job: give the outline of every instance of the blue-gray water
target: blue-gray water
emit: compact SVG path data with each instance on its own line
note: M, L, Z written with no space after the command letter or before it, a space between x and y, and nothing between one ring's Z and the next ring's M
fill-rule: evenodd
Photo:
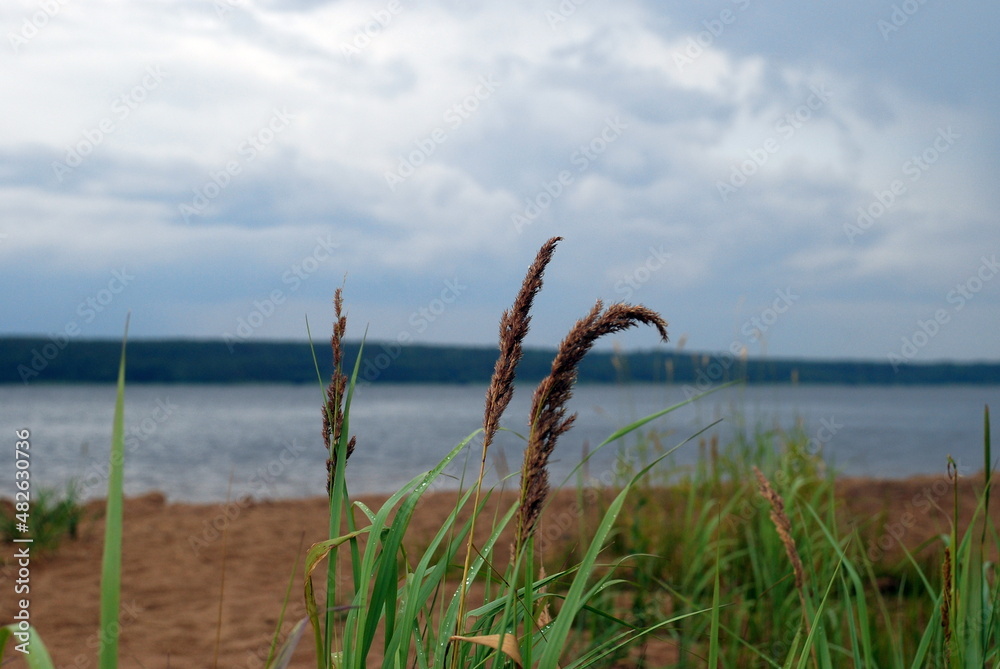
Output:
M162 491L173 501L224 501L231 478L231 497L303 497L324 494L325 454L320 436L319 390L312 386L268 385L222 386L149 385L126 389L126 494ZM840 472L850 475L893 477L942 472L949 453L967 472L981 469L983 404L1000 407L1000 386L866 387L824 386L757 386L725 389L650 424L664 434L663 444L672 445L719 417L725 420L714 429L723 443L743 424L792 426L799 418ZM485 386L373 385L358 389L352 409L351 433L358 435L358 447L347 468L352 493L389 491L437 463L451 448L481 424ZM115 391L111 386L38 386L0 386L0 420L9 447L0 451L0 497L13 494L14 429L31 430L32 482L38 488L60 488L74 478L86 498L104 496ZM552 479L559 483L579 460L585 442L592 448L623 424L686 399L681 387L656 385L609 386L578 386L570 409L580 413L574 428L562 438L556 451ZM503 425L523 434L532 388L520 387L506 415ZM520 440L502 432L489 463L494 472L502 453L511 470L520 467ZM604 479L615 467L615 450L610 448L594 457L588 475ZM698 452L696 442L679 449L676 464L691 464ZM444 484L457 485L462 466L451 466ZM469 471L478 468L478 450L470 460Z

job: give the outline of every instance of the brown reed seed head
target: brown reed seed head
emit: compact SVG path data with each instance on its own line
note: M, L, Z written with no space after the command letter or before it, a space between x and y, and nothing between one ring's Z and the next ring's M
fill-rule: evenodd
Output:
M942 566L942 583L943 593L941 607L941 625L943 629L944 643L946 655L950 654L950 643L952 635L951 620L952 588L951 589L952 577L952 567L950 547L945 546L944 558Z
M342 340L346 326L346 319L342 314L342 288L336 288L334 296L334 321L331 342L334 370L326 394L327 399L322 408L324 444L329 452L331 443L335 443L339 437L339 420L340 400L346 387L346 379L341 372L342 362Z
M572 388L578 376L578 367L582 359L600 337L643 324L655 326L664 342L668 340L667 324L659 314L643 306L615 303L604 309L602 301L598 300L589 314L578 321L561 343L549 374L535 390L529 422L530 432L522 471L521 496L515 545L520 548L533 532L550 487L547 469L547 463L560 435L569 430L576 416L566 416L566 406L572 394Z
M346 330L346 318L342 313L343 305L342 288L336 288L334 298L334 304L335 318L333 326L333 333L331 339L331 344L333 353L334 365L336 369L341 369L343 356L341 343Z
M528 270L520 290L511 309L504 311L499 324L499 354L486 396L484 416L484 444L487 448L497 431L500 419L512 397L516 367L523 355L522 342L528 332L531 318L530 313L534 298L541 288L544 271L552 257L557 243L563 239L559 237L552 237L542 246Z
M340 440L343 424L342 406L347 384L347 376L342 372L343 352L342 342L346 328L346 318L343 314L342 288L337 288L334 297L334 320L331 341L334 369L326 394L326 401L322 409L323 428L322 433L327 452L332 454L332 449ZM331 491L336 463L335 458L329 456L326 462L328 477L327 485L328 493ZM352 436L348 443L345 459L350 457L356 445L356 438Z
M796 589L802 592L804 581L804 568L794 540L791 534L791 523L785 511L783 499L772 487L770 483L755 465L753 469L759 484L760 493L769 503L771 507L770 517L785 548L786 552L793 567Z

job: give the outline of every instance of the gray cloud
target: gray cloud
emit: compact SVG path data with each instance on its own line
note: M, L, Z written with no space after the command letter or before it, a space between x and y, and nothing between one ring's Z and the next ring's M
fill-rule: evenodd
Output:
M287 303L254 337L302 337L302 315L328 320L329 295L346 273L354 316L371 323L371 338L391 338L454 277L470 286L439 320L413 335L418 341L493 342L496 316L506 307L538 245L552 234L565 236L532 332L537 344L552 345L596 297L646 302L663 311L690 348L724 350L736 339L756 352L739 327L787 288L802 296L764 336L769 354L884 358L921 318L958 305L949 299L1000 247L995 221L998 90L992 81L998 46L986 32L1000 11L984 1L959 6L852 2L821 8L737 0L705 5L648 3L600 4L519 3L474 9L460 3L260 2L222 0L166 10L149 5L122 11L111 3L67 4L34 29L32 7L5 7L3 17L15 34L0 80L5 125L0 131L0 271L11 286L29 271L33 280L4 304L3 333L58 332L80 302L122 264L136 268L136 281L124 295L140 335L218 336L271 290L286 290ZM997 286L986 279L920 357L999 358ZM292 290L284 275L309 255L323 234L336 239L337 249ZM112 317L93 320L88 336L117 336L122 324ZM639 333L621 341L649 345Z

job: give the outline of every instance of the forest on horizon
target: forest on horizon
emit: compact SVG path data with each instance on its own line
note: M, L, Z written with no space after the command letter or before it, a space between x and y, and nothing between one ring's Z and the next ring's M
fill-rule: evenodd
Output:
M769 383L910 385L915 384L1000 384L1000 363L912 362L857 360L836 361L770 358L738 358L730 354L665 351L637 351L618 353L597 350L589 353L579 368L581 383L654 382L688 384L699 390L736 379L751 384ZM131 340L127 347L127 382L132 383L303 383L318 382L313 355L307 342L227 342L220 340ZM41 337L0 337L0 383L110 383L115 381L122 342L114 340L57 340ZM393 342L367 342L359 369L358 382L488 383L498 352L493 346L403 345ZM518 373L518 381L538 381L549 372L555 349L526 349ZM315 345L322 378L329 378L333 365L326 341ZM358 354L359 342L345 343L345 366L352 367Z

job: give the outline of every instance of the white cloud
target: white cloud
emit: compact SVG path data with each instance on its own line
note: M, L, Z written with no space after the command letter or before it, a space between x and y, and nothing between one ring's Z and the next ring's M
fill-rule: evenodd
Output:
M734 285L769 288L786 281L853 296L860 290L883 290L887 301L903 286L930 305L975 252L1000 246L994 223L996 138L989 93L961 96L938 84L931 95L915 82L912 69L930 66L900 39L888 46L864 33L848 7L821 27L836 31L854 61L804 48L774 44L770 31L818 31L818 23L771 25L776 19L733 3L735 19L709 41L700 33L715 16L637 3L580 6L562 22L545 13L558 7L526 2L484 7L348 2L293 5L245 1L220 18L211 3L129 6L100 0L83 6L69 3L5 60L0 87L17 93L0 98L0 201L5 269L30 262L66 275L100 273L126 260L195 292L200 277L249 265L265 276L289 266L319 234L333 233L344 252L327 271L386 286L437 280L454 269L491 280L516 268L515 285L540 240L557 233L574 238L564 305L588 304L603 289L613 300L615 283L661 243L673 256L636 295L657 298L682 290L699 303L731 304ZM163 333L214 334L213 304L226 314L252 302L259 288L232 283L231 294L177 295L162 312ZM907 188L853 243L843 228L897 179ZM511 220L564 171L573 177L520 234ZM917 179L907 161L927 151L950 126L960 135ZM460 323L427 338L458 341L493 329ZM486 312L504 308L508 297L490 289L470 309ZM74 151L87 155L60 181L52 165ZM35 5L3 9L6 25L19 26ZM803 333L819 332L823 311L803 309ZM399 305L368 292L370 310L384 317ZM57 326L66 316L53 311L50 325L5 323L6 332ZM918 46L952 59L949 42L940 36ZM955 337L954 356L975 355L974 337ZM203 207L185 223L180 207L211 191ZM597 141L610 118L628 127L611 141ZM581 168L577 152L593 142L602 149ZM718 183L730 183L736 169L746 181L721 198ZM845 326L864 333L868 315L858 312ZM154 312L171 288L163 285L148 298ZM948 77L981 77L979 71L950 68ZM292 119L278 131L270 124L277 112ZM413 171L391 189L385 175ZM788 350L810 351L807 333ZM928 68L924 78L937 84L943 74ZM205 311L182 319L186 303ZM816 104L815 91L828 89L830 98ZM997 299L984 290L981 305Z

